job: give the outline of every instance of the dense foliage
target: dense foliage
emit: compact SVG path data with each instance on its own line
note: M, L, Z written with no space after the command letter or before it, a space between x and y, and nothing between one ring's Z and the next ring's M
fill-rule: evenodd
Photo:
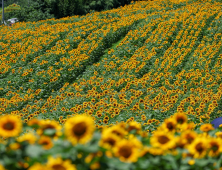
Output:
M59 18L76 15L84 15L91 12L95 11L99 11L106 10L123 6L130 3L130 0L97 0L99 1L89 0L85 1L81 0L24 0L10 0L4 2L4 6L6 7L14 3L15 3L21 6L21 10L13 12L7 14L5 18L7 19L15 17L19 19L19 21L36 21L48 19L53 18Z
M74 168L73 163L80 169L94 168L98 166L106 169L128 169L128 165L133 169L151 169L161 161L161 168L169 165L168 169L177 169L181 166L185 169L205 168L212 169L221 167L221 135L208 124L215 118L222 115L222 71L221 67L222 51L222 3L213 0L199 1L174 1L156 0L150 1L132 2L128 5L115 9L98 12L92 12L84 16L75 16L58 19L49 19L36 22L23 22L17 23L10 27L0 25L0 114L2 114L0 128L0 136L4 137L0 152L9 156L0 159L0 163L10 169L15 160L8 159L12 153L13 158L21 159L21 169L31 168L38 159L42 167L46 166L51 169L56 161L67 170ZM112 148L110 152L106 152L106 146L99 147L99 141L103 139L106 128L120 130L126 140L122 141L115 137L111 140L118 139L117 147ZM33 129L29 126L34 122L43 122L39 124L43 129L33 131L37 138L34 142L34 147L26 143L20 148L20 143L15 136ZM48 152L42 151L37 155L32 156L31 149L40 150L39 141L42 136L45 140L52 141L47 136L55 137L55 147ZM90 123L78 122L77 130L69 124L76 124L72 117L80 115L90 116L94 121L96 131L87 132L88 125L92 131L94 126ZM117 151L131 139L136 141L134 145L128 145L133 150L122 155ZM70 139L72 133L89 137L83 145L75 138ZM54 155L57 151L59 159L47 161L47 155ZM90 152L93 156L88 163L83 161ZM22 123L16 122L17 118L3 116L10 115L20 117ZM65 146L59 150L57 146L64 141ZM65 130L67 126L72 129L67 135ZM129 132L130 126L137 131ZM23 146L28 147L27 151L23 152ZM107 155L100 158L97 154ZM186 140L179 141L181 136ZM67 154L61 155L65 149ZM63 162L69 158L71 162ZM122 164L117 167L111 167L118 164ZM112 135L108 133L104 138ZM148 157L151 162L146 163ZM95 162L99 163L90 167ZM60 140L56 145L56 139ZM146 152L145 146L149 147ZM160 147L166 149L161 151Z

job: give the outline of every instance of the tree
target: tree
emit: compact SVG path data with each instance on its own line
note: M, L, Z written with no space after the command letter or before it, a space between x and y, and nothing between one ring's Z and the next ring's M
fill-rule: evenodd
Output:
M18 18L19 21L37 21L52 18L55 16L49 12L52 10L48 6L49 4L43 0L36 0L34 1L30 0L30 3L25 5L26 6L21 7L21 10L15 12L14 14L16 18Z

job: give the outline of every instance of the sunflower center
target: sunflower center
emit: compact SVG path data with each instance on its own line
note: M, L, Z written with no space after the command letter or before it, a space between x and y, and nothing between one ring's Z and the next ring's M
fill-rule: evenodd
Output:
M201 143L198 143L195 148L199 153L201 153L205 150L204 149Z
M169 130L173 130L174 128L174 127L173 123L169 122L168 124L167 122L167 127Z
M63 168L65 167L59 164L56 164L52 166L52 169L55 170L66 170L66 168Z
M3 129L8 130L10 131L14 129L15 127L14 123L10 122L8 122L3 125Z
M180 116L177 120L177 122L180 124L182 124L186 121L181 117Z
M44 141L40 143L43 145L49 145L49 142L48 141Z
M116 142L114 139L110 138L108 138L105 142L112 146L114 146Z
M76 136L80 137L80 136L84 135L87 129L86 123L84 122L79 122L81 123L77 123L73 128L73 132Z
M118 136L122 136L122 135L119 131L115 130L113 130L113 133L117 135Z
M162 144L166 144L169 140L169 138L163 135L158 137L158 142Z
M194 139L195 138L190 135L186 135L188 136L186 137L187 139L187 141L190 145Z
M134 126L129 126L128 130L129 128L129 131L136 130L138 129Z
M119 154L125 158L129 158L130 157L132 153L132 149L131 148L127 146L124 146L120 148L119 153Z
M214 152L218 151L219 147L218 145L213 145L212 148L213 152Z

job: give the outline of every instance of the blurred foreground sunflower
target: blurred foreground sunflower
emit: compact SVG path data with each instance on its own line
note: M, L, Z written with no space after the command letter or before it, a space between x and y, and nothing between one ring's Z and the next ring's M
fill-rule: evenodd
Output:
M193 155L194 158L204 158L202 157L206 156L207 151L209 147L209 144L207 139L203 139L202 137L198 137L194 139L194 140L188 147L189 152Z
M4 166L3 168L3 165L0 164L0 170L5 170Z
M76 169L75 165L71 164L71 162L72 161L68 160L63 161L60 157L56 158L50 157L49 156L48 161L46 164L47 170L76 170Z
M107 149L109 149L115 146L116 144L121 138L118 136L116 134L103 132L102 135L100 142L99 140L99 144L102 148L103 147Z
M214 130L214 128L212 124L208 123L201 125L200 130L204 132L208 132L209 131Z
M175 116L173 116L177 123L177 124L181 125L185 123L187 123L187 117L185 112L178 112L173 115Z
M22 129L22 122L19 117L12 115L4 115L0 117L0 137L13 137L18 136Z
M29 143L30 144L34 144L37 139L37 137L31 132L27 133L26 133L21 136L20 135L17 139L18 142L24 142L25 141Z
M153 147L160 148L164 150L167 150L175 147L177 140L172 133L168 132L167 134L165 131L155 131L153 135L150 139L150 142Z
M38 142L38 144L42 145L43 149L47 150L52 148L54 144L53 143L51 138L47 136L41 136Z
M141 142L138 139L134 138L129 139L131 140L123 139L117 143L113 149L115 156L120 158L119 159L123 162L135 162L137 161L141 151L142 146Z
M198 134L194 131L188 130L183 132L182 132L179 138L178 142L178 146L182 148L183 148L191 144L197 136Z
M51 134L49 135L56 138L62 134L61 131L62 127L61 126L57 121L53 120L41 120L39 124L40 128L37 130L37 134L41 136L42 135L48 130L53 130L55 131Z
M177 124L176 120L172 118L167 118L169 119L165 119L163 123L158 129L162 131L171 132L173 132L174 133L176 129L177 125Z
M28 170L49 170L46 168L47 167L39 163L35 163L35 164L31 166Z
M67 120L64 126L65 130L65 134L68 140L74 145L78 143L79 143L83 144L88 142L92 137L95 127L94 123L93 118L85 115L77 115L68 119Z
M209 140L209 144L210 150L208 154L209 156L213 157L217 156L222 152L222 148L221 144L222 140L219 138L212 138Z

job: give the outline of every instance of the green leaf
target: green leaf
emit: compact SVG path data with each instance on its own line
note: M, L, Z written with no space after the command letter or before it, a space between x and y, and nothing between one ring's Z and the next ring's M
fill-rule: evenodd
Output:
M109 161L107 163L110 168L114 168L120 170L125 170L130 169L131 164L130 163L126 163L122 162L118 159L116 158L112 158L114 159L109 159Z
M138 163L140 168L143 169L147 169L150 164L150 161L146 159L139 159L137 163Z
M44 130L44 133L43 134L47 136L53 136L56 132L56 130L54 129L48 129Z
M44 151L43 151L41 146L33 145L29 145L26 149L25 151L28 156L34 158L36 158L40 156Z
M175 157L172 155L167 155L162 158L166 160L169 162L173 169L178 170L178 166L177 166Z

